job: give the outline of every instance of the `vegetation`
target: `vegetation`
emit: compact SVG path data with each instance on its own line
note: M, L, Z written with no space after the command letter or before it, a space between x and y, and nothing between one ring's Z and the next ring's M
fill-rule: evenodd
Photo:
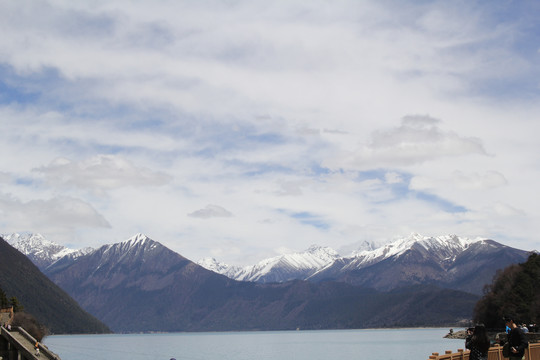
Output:
M14 308L13 309L13 310L15 313L20 312L24 310L24 308L20 303L18 299L14 296L9 299L9 306Z
M5 292L0 288L0 307L1 309L10 307L8 299Z
M503 316L508 315L514 317L517 321L527 323L537 323L540 319L540 288L538 285L540 282L540 254L532 253L526 262L518 265L512 265L497 273L492 284L487 286L483 298L476 304L474 312L474 321L483 323L489 328L504 328Z
M0 308L4 309L13 307L14 315L11 325L21 327L37 340L40 341L48 334L48 329L44 325L40 323L30 314L23 312L24 307L20 303L18 299L14 296L8 299L6 294L3 289L0 288Z
M44 325L39 323L33 316L27 313L20 312L15 313L12 325L14 326L21 327L33 337L38 341L41 342L43 338L47 335L49 331Z
M13 307L13 311L16 312L20 312L24 310L24 308L20 303L18 299L14 296L13 296L8 300L6 293L0 288L0 308L3 309L9 308Z

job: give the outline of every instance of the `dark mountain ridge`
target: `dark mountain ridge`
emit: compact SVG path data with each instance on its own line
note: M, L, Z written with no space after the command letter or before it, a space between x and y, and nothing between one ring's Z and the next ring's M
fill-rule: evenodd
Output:
M32 314L37 320L43 324L53 333L103 333L110 332L108 327L85 311L63 290L46 277L27 257L11 246L0 237L0 286L8 296L15 296L24 307L25 312Z

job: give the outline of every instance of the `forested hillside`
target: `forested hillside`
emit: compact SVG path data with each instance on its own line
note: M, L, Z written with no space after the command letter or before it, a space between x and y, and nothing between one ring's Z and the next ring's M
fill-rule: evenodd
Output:
M53 333L99 333L110 332L107 326L86 312L66 293L41 273L37 267L24 255L0 238L0 287L10 300L15 299L21 304L25 311L34 316L39 322L43 324Z
M540 255L533 252L525 263L509 266L497 274L492 284L486 289L487 291L483 297L475 307L475 321L484 323L489 328L500 328L504 327L503 316L508 315L512 316L520 322L527 323L538 323L540 314Z

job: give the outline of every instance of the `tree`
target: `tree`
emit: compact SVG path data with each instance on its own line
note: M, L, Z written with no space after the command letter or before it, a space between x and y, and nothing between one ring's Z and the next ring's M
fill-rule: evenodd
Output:
M14 312L20 312L24 310L24 308L19 302L17 298L13 296L13 297L10 298L9 301L10 306L12 306Z
M23 327L28 333L38 341L41 342L44 337L48 334L48 329L44 325L39 323L32 315L24 312L18 312L14 315L13 326Z
M4 291L0 288L0 308L6 308L10 306L9 303L8 299Z
M476 305L474 311L474 321L483 323L489 328L500 328L504 327L503 316L509 315L521 322L532 322L537 323L540 317L540 288L536 285L540 283L540 254L532 253L526 262L518 265L512 265L497 273L492 284L486 287L484 296Z

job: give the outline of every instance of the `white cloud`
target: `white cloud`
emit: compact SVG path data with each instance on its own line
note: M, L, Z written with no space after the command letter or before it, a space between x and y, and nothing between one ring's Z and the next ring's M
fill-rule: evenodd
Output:
M55 0L50 2L1 2L0 7L0 78L0 140L5 155L0 157L0 182L3 199L0 204L4 228L45 229L74 243L124 240L140 230L193 259L217 253L230 263L273 255L282 248L302 250L314 243L338 248L364 241L381 241L412 232L437 235L453 232L463 235L497 237L540 248L534 234L540 233L540 208L532 198L540 177L536 155L539 151L538 61L534 32L529 31L538 10L529 4L483 4L440 2L420 3L292 1L284 3L249 1L229 3L99 1L91 3ZM57 207L48 214L38 211Z
M411 189L420 190L438 190L438 188L447 187L451 187L466 190L483 190L495 188L508 185L508 182L502 174L496 171L488 171L482 174L476 173L467 173L457 170L451 174L451 177L440 178L434 177L425 177L417 176L411 179L410 186Z
M188 214L188 216L198 218L207 219L217 217L231 217L234 215L233 214L224 208L218 205L214 205L210 204L205 207L205 208L197 210L193 212Z
M130 186L140 187L145 186L158 186L166 184L171 181L171 177L165 173L154 172L149 169L135 167L130 161L126 160L121 157L112 155L98 155L89 159L79 162L74 162L65 158L58 158L48 165L33 170L44 175L52 185L59 186L72 186L91 189L95 189L97 191L108 190L121 187Z
M354 168L363 169L377 167L384 167L407 166L448 157L475 155L488 155L480 139L473 137L467 137L461 136L454 132L442 130L437 124L441 121L428 116L407 116L402 119L402 126L373 132L369 144L360 145L353 153L344 152L335 159L328 159L325 164L333 168Z
M7 183L12 181L12 180L11 176L7 173L5 172L0 172L0 183Z
M60 196L45 200L35 200L24 202L7 195L0 195L0 207L2 214L2 223L4 228L10 229L9 231L18 231L15 229L23 229L31 231L39 231L47 233L55 231L62 228L74 230L80 228L109 228L111 224L89 204L82 200L69 197Z
M503 218L514 217L521 217L526 215L524 211L523 210L517 209L512 206L498 202L494 205L493 211L494 213Z
M386 183L391 184L398 184L403 182L403 178L402 175L396 172L387 172L385 175L385 179Z
M390 163L412 164L425 161L434 160L442 157L451 156L459 156L473 154L480 154L485 155L486 153L480 140L476 138L467 137L463 137L453 132L448 131L444 131L435 125L438 122L428 117L414 117L408 116L404 118L401 126L390 130L380 131L373 134L371 143L368 146L367 151L377 160L389 159Z

